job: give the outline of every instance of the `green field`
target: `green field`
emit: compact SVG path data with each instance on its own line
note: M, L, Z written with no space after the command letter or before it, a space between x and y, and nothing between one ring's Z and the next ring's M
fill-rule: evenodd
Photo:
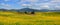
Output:
M35 12L35 14L34 15L30 14L19 13L15 12L4 12L0 11L0 25L60 25L60 12Z

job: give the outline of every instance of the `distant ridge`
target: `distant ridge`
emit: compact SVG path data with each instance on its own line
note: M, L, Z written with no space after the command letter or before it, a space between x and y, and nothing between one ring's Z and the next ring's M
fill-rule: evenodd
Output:
M29 12L34 11L34 9L26 8L22 8L24 9L20 9L17 11L28 11Z
M31 12L33 11L38 12L60 12L60 10L54 10L42 9L40 10L28 8L23 8L21 9L13 9L9 10L5 9L0 9L0 11L14 11L19 12L17 11L22 12L26 12L24 11Z

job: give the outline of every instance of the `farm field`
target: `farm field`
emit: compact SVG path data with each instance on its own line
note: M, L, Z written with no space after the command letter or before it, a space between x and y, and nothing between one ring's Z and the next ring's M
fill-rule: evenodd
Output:
M25 13L21 14L16 12L4 12L0 11L0 25L60 25L60 12L36 12L34 15L30 14L23 14Z

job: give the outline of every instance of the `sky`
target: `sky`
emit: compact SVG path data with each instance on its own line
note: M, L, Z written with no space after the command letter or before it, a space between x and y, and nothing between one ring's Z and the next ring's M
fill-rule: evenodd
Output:
M56 10L60 10L60 0L0 0L0 9L20 9L28 7L34 9L38 9L39 10L43 9Z

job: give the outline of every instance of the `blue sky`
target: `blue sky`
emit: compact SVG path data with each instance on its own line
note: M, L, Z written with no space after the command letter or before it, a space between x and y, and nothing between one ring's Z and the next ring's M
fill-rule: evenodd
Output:
M0 10L1 8L8 9L21 9L28 6L29 8L36 9L41 10L39 9L44 9L55 10L59 10L60 8L60 0L0 0Z

